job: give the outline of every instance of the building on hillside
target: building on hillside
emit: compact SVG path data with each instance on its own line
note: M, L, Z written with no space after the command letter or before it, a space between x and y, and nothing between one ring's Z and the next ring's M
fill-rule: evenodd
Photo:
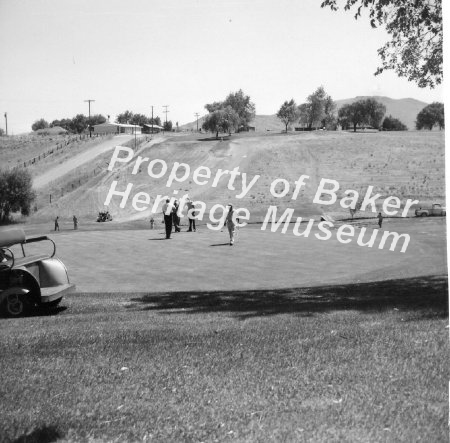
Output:
M93 125L93 133L96 134L142 134L142 127L137 125L128 124L112 123L107 122L97 125Z
M144 123L142 132L148 134L153 133L157 133L161 132L164 128L161 126L154 124L145 124Z
M243 125L239 126L237 133L238 132L247 132L254 131L256 130L255 126Z

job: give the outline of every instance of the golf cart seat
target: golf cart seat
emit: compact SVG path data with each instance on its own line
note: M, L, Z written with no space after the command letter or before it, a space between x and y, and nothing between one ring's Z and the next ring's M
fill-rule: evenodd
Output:
M0 238L0 248L14 246L12 245L23 243L27 240L23 229L17 228L11 228L13 229L2 230Z

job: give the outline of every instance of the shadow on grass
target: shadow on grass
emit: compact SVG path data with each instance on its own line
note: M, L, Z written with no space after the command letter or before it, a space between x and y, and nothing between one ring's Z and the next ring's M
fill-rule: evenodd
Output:
M242 319L259 316L289 313L307 316L317 313L341 310L356 310L364 312L379 312L395 309L412 312L414 319L436 318L444 318L448 316L448 275L436 275L415 278L391 280L376 282L286 289L231 291L204 291L178 292L147 294L139 298L134 298L130 301L142 304L144 310L166 310L168 314L181 312L188 313L226 312L233 313Z
M63 306L47 307L41 307L37 306L39 307L32 308L22 315L21 314L20 318L53 316L58 314L67 310L67 307ZM13 320L16 318L7 316L3 310L0 313L0 319L5 320Z
M200 138L196 140L202 142L205 141L226 141L230 140L231 136L227 135L219 135L218 137L212 136L214 137Z
M54 426L44 426L34 430L30 433L23 435L12 441L12 443L49 443L54 442L62 438L63 438L63 434Z

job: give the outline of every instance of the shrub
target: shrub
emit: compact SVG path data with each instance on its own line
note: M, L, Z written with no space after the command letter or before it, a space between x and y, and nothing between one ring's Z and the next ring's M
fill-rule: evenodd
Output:
M384 118L382 125L382 129L388 131L402 131L407 130L407 126L398 119L394 118L390 115L389 116Z

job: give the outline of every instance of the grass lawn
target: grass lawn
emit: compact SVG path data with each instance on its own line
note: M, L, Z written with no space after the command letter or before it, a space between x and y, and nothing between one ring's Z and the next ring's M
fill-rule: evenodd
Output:
M445 218L440 218L386 219L381 230L410 235L409 245L405 253L400 253L400 245L392 252L387 247L380 249L377 242L372 248L358 246L354 238L349 244L343 244L336 240L336 228L333 228L333 237L325 241L318 240L314 235L318 232L317 225L307 238L294 236L291 225L285 234L279 232L261 231L261 225L249 225L240 229L236 244L230 248L227 230L213 231L202 224L196 232L186 232L187 226L183 225L183 232L172 235L171 240L165 240L164 228L157 217L157 229L119 229L124 226L115 222L86 224L80 221L80 229L76 231L66 222L61 222L61 232L49 231L50 225L24 226L28 235L42 235L47 233L57 244L57 254L68 267L70 278L80 292L161 292L228 289L234 290L274 289L374 281L432 275L441 275L447 272L445 241ZM368 229L366 237L370 236L374 227L379 227L374 219L353 221L357 235L364 226ZM27 251L41 254L47 245L28 244Z
M0 419L1 441L129 441L445 441L448 435L447 422L448 345L446 275L422 279L407 279L388 282L280 290L126 294L76 294L66 297L57 312L20 319L1 319L0 324Z
M50 234L80 293L65 297L60 309L19 319L0 319L0 442L103 441L211 442L216 441L362 441L446 441L448 437L448 293L444 219L385 219L383 229L411 235L407 253L338 242L334 234L328 241L293 236L291 226L286 234L263 231L255 224L240 230L237 243L230 248L226 230L214 232L201 225L196 233L178 233L168 242L158 216L156 230L148 229L149 213L141 220L133 220L134 212L111 205L115 221L104 225L93 222L111 180L133 181L142 190L169 192L163 183L152 182L145 170L134 176L124 167L112 174L96 174L94 182L67 183L69 190L35 215L36 221L52 220L55 213L61 216L61 232ZM293 183L302 172L311 175L312 183L294 207L305 218L332 211L330 207L316 208L310 203L319 177L338 179L343 189L358 189L372 183L383 195L418 196L421 202L443 197L443 134L332 134L281 137L247 137L229 141L191 143L181 137L149 149L148 156L210 167L231 169L238 165L251 176L261 174L262 179L243 203L259 221L269 204L279 204L268 192L270 181L281 176ZM233 201L226 188L196 187L189 182L178 185L181 190L209 203ZM49 233L53 223L24 225L28 235ZM376 218L351 221L357 232L364 228L373 233ZM80 218L80 229L74 232L70 220L74 213ZM290 194L279 206L292 205ZM84 165L88 173L95 164Z

